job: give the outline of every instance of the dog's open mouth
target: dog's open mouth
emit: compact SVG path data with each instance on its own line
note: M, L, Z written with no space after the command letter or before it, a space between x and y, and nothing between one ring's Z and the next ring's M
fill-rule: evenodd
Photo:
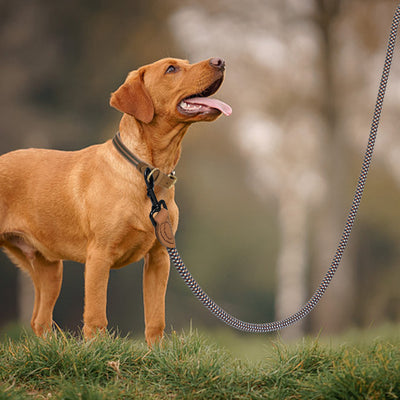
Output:
M206 89L200 93L194 94L185 98L179 102L178 107L179 112L186 115L207 114L213 113L214 111L220 112L227 116L229 116L232 112L232 108L227 104L217 99L211 98L209 96L213 95L219 88L222 84L223 78L217 80Z

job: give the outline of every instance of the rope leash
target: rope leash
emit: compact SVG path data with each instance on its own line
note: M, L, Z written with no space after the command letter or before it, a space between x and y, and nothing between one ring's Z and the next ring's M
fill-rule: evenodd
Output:
M348 215L342 236L331 264L319 287L305 305L296 313L285 319L279 321L263 323L254 323L244 322L230 315L220 307L205 293L192 276L186 267L176 248L167 212L161 221L154 222L153 213L166 209L165 203L158 202L154 194L154 178L147 173L145 177L149 197L153 205L151 216L153 224L156 228L156 233L159 240L167 249L171 261L182 278L193 293L211 313L228 325L242 331L257 333L264 333L276 331L289 326L302 319L310 313L325 293L338 268L349 240L364 190L367 177L371 163L379 123L391 65L400 18L400 3L396 9L393 19L388 43L385 61L374 111L368 143L350 211ZM157 230L157 226L162 228Z

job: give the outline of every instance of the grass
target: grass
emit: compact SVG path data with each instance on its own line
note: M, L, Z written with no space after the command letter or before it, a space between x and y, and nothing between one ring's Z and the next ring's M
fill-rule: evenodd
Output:
M266 355L261 361L253 362L237 358L205 336L194 332L179 335L173 334L166 338L161 346L150 351L143 342L108 334L89 341L59 332L43 340L29 335L24 335L19 339L9 339L0 343L0 399L213 399L400 399L400 340L399 336L389 339L380 338L349 345L323 344L316 340L304 341L288 346L278 342L266 351Z

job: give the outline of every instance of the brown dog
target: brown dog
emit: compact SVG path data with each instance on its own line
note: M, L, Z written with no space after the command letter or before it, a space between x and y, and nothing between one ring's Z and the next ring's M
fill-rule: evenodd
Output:
M51 328L53 309L61 288L63 268L62 260L67 259L85 263L85 290L84 335L89 338L98 330L103 330L107 327L106 308L107 288L110 268L118 268L145 258L143 284L146 340L150 345L162 337L165 326L165 295L169 272L169 259L165 248L156 240L153 227L148 217L151 205L146 195L146 186L142 175L125 160L110 141L73 152L37 149L30 149L11 152L0 157L0 243L13 262L29 273L35 288L35 300L31 325L36 335L42 335ZM124 113L120 123L121 142L137 157L168 174L173 171L180 157L182 138L192 122L214 120L222 113L230 115L230 107L218 100L207 98L217 91L223 81L225 62L217 57L193 65L179 59L164 59L131 72L122 86L111 95L110 105ZM178 209L174 200L174 188L168 189L156 187L156 197L166 200L174 233L178 224Z

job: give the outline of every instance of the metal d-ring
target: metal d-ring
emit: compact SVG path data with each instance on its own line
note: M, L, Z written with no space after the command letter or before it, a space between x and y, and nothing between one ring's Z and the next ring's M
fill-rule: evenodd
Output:
M158 168L154 168L150 170L151 171L147 173L145 179L146 177L146 181L150 183L150 182L151 177L154 181L154 178L152 178L153 174L158 171L159 173L160 171L160 169Z

